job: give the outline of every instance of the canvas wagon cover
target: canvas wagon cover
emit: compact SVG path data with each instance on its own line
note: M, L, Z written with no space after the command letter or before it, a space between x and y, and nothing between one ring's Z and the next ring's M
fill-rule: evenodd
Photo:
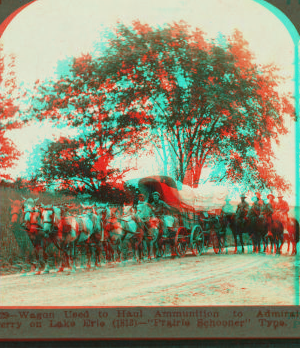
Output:
M179 182L176 183L172 178L165 176L151 176L139 180L139 189L147 195L156 191L160 193L162 198L166 203L175 208L187 208L204 211L209 211L222 208L226 203L226 198L228 194L228 190L225 188L217 185L213 183L209 183L198 187L199 188L192 188Z

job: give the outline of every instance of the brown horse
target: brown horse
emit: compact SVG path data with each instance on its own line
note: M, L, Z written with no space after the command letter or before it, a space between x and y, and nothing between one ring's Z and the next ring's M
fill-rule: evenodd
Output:
M24 204L24 208L23 225L30 240L34 248L34 254L36 262L34 262L31 254L29 258L29 262L31 265L31 272L29 273L41 274L42 272L40 269L43 262L45 265L43 272L44 273L50 272L49 271L48 255L46 251L47 247L49 244L48 236L45 232L42 225L42 210L41 206L33 205L37 200L28 199ZM40 255L41 250L43 256L41 261Z
M39 269L40 267L40 251L43 250L43 257L47 264L48 256L45 250L44 243L44 238L41 225L41 208L35 205L38 199L34 200L31 198L28 199L11 201L11 221L10 225L22 252L25 252L26 261L31 265L31 269L30 273L40 273ZM25 231L30 241L25 248L23 244L18 235L17 230L21 230Z
M61 254L60 266L58 268L58 272L64 272L64 264L65 262L73 273L76 270L75 259L76 254L75 249L76 243L80 241L82 229L82 222L80 223L76 217L67 215L64 209L51 205L49 206L44 206L42 212L42 216L41 223L46 237L49 242L53 242L56 247L57 247ZM82 238L86 240L88 238Z
M94 266L97 268L101 266L101 252L103 248L104 240L103 218L106 214L105 207L101 207L93 205L82 205L83 210L82 211L81 220L82 218L85 226L87 226L89 222L89 238L84 242L83 247L85 248L88 258L86 267L89 269L92 267L91 259L92 260L93 251L95 248L95 262Z
M159 229L160 222L158 218L154 214L151 208L148 203L144 202L140 202L137 206L137 210L135 216L142 229L144 230L144 235L143 242L144 250L147 254L148 260L152 260L152 254L155 259L156 257L156 253L159 248L158 242L160 230Z
M299 241L299 222L294 218L291 217L287 219L286 226L287 233L284 233L283 238L283 242L281 246L282 249L282 247L285 241L286 243L287 241L288 247L287 251L289 252L290 248L290 244L292 244L292 251L291 255L296 255L297 253L297 244Z
M8 228L12 232L19 247L20 252L20 256L24 259L26 263L31 264L31 261L33 252L33 248L34 248L30 239L25 231L24 227L21 223L23 219L23 200L11 200L10 198L11 204L10 208L11 218Z
M135 221L134 216L134 212L132 206L128 206L124 205L122 214L117 214L117 210L113 208L110 212L109 216L104 225L104 238L112 248L114 253L117 252L122 262L123 261L127 261L128 248L130 243L134 252L134 256L137 262L140 262L142 250L142 245L144 234L144 232L141 225ZM122 260L121 254L124 258Z

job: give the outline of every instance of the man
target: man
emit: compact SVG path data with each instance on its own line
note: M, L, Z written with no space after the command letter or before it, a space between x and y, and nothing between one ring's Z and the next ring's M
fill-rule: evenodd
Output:
M259 217L262 208L264 203L263 202L261 198L261 194L258 192L256 192L256 199L255 197L253 198L254 202L250 209L249 210L247 216L251 221L253 221Z
M276 204L274 195L270 194L266 197L269 201L268 203L264 204L263 208L261 212L266 218L268 226L269 229L271 225L273 220L272 217L276 209Z
M172 209L168 204L161 200L160 199L160 194L157 192L153 192L152 197L153 197L153 201L151 205L155 216L159 219L159 229L164 231L165 233L165 228L166 228L164 220L164 218L163 218L167 211L171 213Z
M241 202L238 205L236 213L236 218L238 223L240 224L245 222L245 217L246 219L249 209L249 205L245 200L247 195L243 194L239 197L241 198Z
M277 207L277 203L275 201L275 196L273 194L269 194L267 197L267 198L269 201L266 205L267 208L271 211L272 211L272 215L273 213L273 211L274 213Z
M137 205L142 204L149 204L146 199L145 195L141 193L138 195L138 200Z
M280 220L283 224L284 228L284 233L287 233L287 227L288 217L289 207L288 203L284 200L282 195L279 195L278 198L278 202L276 206L276 213L277 213Z
M230 202L230 198L228 197L226 197L225 201L225 205L222 206L221 214L226 215L226 214L230 214L234 213L234 207Z

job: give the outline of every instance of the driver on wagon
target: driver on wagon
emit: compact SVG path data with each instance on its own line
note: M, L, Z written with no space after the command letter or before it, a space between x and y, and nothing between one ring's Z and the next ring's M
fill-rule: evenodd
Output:
M166 210L170 212L172 211L172 208L166 203L160 199L160 194L157 192L153 192L152 197L153 197L153 201L151 205L152 207L152 209L155 215L159 220L159 227L160 231L162 229L164 233L166 227L165 224L163 217L165 214L165 212Z

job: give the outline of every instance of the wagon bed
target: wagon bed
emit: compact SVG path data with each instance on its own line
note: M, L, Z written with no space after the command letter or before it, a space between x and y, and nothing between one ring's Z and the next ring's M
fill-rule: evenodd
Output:
M167 244L174 248L177 255L183 257L186 253L189 247L194 255L200 255L206 246L212 244L216 253L220 252L222 248L220 242L222 239L214 229L220 210L207 211L197 210L191 205L187 204L180 199L176 183L170 177L162 176L152 176L139 180L139 190L149 198L149 202L151 205L153 192L159 192L162 200L168 204L173 210L172 216L176 218L177 222L174 226L169 226L160 239L160 248L161 254L164 254Z

